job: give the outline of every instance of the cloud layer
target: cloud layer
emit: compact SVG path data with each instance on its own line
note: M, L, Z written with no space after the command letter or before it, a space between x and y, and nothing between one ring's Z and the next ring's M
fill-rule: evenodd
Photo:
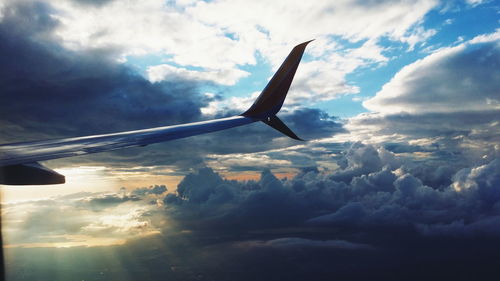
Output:
M393 142L392 151L398 150L396 143L400 144L401 148L399 152L415 153L414 157L430 156L446 161L457 161L466 165L470 163L485 163L498 158L500 110L498 103L498 90L500 86L500 73L498 69L500 62L498 36L498 31L491 34L480 36L454 47L441 49L430 55L405 67L372 98L362 103L368 108L376 112L357 115L349 120L345 127L351 132L350 137L377 143Z
M344 276L346 280L361 280L369 276L387 279L387 271L399 268L402 272L390 274L394 280L411 273L411 280L435 276L487 277L493 268L498 242L500 216L499 165L498 159L487 164L458 170L449 178L450 185L435 187L425 185L419 177L411 173L407 162L381 147L356 143L344 152L338 160L339 169L331 172L321 172L314 168L305 169L294 178L279 180L268 170L263 171L258 181L237 182L225 179L208 167L185 176L174 193L165 194L165 186L154 186L111 194L79 194L42 201L9 204L3 208L14 219L7 222L7 242L13 245L43 245L48 242L64 245L96 242L89 239L90 234L100 242L124 243L121 239L140 238L130 240L121 246L58 250L60 256L77 254L80 258L92 258L100 262L87 264L84 277L100 271L109 278L123 273L132 279L141 278L137 274L149 271L151 281L166 277L192 279L199 273L206 278L251 280L256 277L272 276L294 280L321 280L335 276ZM27 252L34 262L39 254L56 250L15 248L7 251L14 261ZM30 273L44 275L46 261L38 261ZM12 273L26 269L22 263L11 263ZM63 207L69 216L55 216L50 213ZM121 266L112 265L113 255L123 257ZM71 271L74 267L70 258L61 265ZM49 224L38 222L41 217L58 219ZM20 209L24 209L24 224L19 226ZM148 266L157 263L168 264L160 267ZM441 267L434 266L438 260ZM224 268L216 267L222 263Z
M182 1L168 2L156 0L140 1L77 1L63 0L46 4L40 1L39 6L46 6L47 19L58 22L53 31L54 35L64 47L74 51L109 50L108 57L121 61L153 55L159 58L160 62L146 67L151 81L168 80L173 76L231 86L249 73L243 69L256 64L259 60L269 63L274 70L294 45L316 37L316 43L307 51L312 55L299 71L296 83L292 89L297 92L296 98L292 98L291 102L315 102L332 99L344 94L359 93L359 88L346 82L346 75L361 67L377 66L390 60L379 41L384 40L405 44L411 49L436 33L434 29L425 29L422 25L422 20L427 13L439 5L438 1L430 0L408 1L378 1L364 2L350 1L334 3L327 1L319 1L309 4L298 1L279 1L271 3L264 1L215 1L207 3L202 1ZM5 18L14 2L8 1L1 13ZM21 1L22 5L28 4L32 1Z
M208 168L187 176L178 186L177 195L169 194L164 200L167 208L181 224L214 230L224 227L237 229L259 229L269 227L327 226L332 227L358 227L368 232L373 228L393 227L414 229L417 233L426 235L437 234L433 229L454 228L456 236L467 233L471 235L498 235L496 227L488 228L486 222L500 220L497 203L500 199L497 188L499 183L498 170L498 159L484 165L459 170L449 179L451 183L446 186L427 186L416 176L410 172L418 169L385 149L357 143L344 153L338 164L342 168L330 173L321 173L316 169L308 169L288 181L281 181L268 171L263 172L259 181L244 184L225 180ZM469 227L475 224L486 227ZM461 232L459 225L463 227Z

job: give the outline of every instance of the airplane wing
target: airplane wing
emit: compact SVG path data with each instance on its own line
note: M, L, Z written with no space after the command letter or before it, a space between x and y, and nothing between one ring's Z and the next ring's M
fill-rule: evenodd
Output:
M100 135L7 144L0 145L0 184L15 185L30 185L57 184L66 182L64 176L38 163L40 161L95 153L114 150L122 148L141 146L227 129L260 121L272 127L293 139L302 140L275 115L281 108L301 59L307 44L313 40L295 46L259 96L250 108L240 115L221 119L139 130Z

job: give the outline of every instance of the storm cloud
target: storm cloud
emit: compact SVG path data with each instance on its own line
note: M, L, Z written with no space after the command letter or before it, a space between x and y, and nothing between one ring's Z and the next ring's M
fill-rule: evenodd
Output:
M239 182L226 180L208 168L189 175L178 185L177 195L169 194L165 198L166 207L179 222L190 227L204 229L232 228L232 230L289 227L315 226L352 227L367 229L385 227L408 228L423 235L430 235L433 230L449 225L458 229L460 221L464 227L485 219L496 221L499 217L498 208L500 179L498 175L499 163L497 159L481 166L460 169L449 179L451 183L447 186L427 186L416 176L409 173L417 168L410 161L399 158L385 149L359 143L354 143L338 161L340 168L332 172L322 173L315 169L306 169L290 180L280 180L268 171L262 172L260 181ZM497 235L492 229L480 230L479 226L474 228L481 234Z
M164 195L162 186L135 189L127 193L123 190L115 194L81 194L70 197L73 203L68 203L66 197L38 203L35 209L19 206L31 212L29 233L40 233L38 242L44 239L63 239L57 235L45 235L52 230L36 222L38 217L46 215L48 211L64 204L68 210L94 215L92 220L67 220L73 224L60 224L58 229L64 229L65 237L71 239L73 234L129 238L128 242L120 246L97 247L82 251L77 248L62 250L16 248L9 251L15 261L22 253L32 252L30 260L47 251L59 251L59 255L70 255L78 252L80 257L93 257L101 262L87 264L85 276L100 270L110 278L125 271L128 278L137 279L147 271L151 280L160 280L166 276L179 279L194 280L199 273L202 279L232 280L236 276L243 281L272 276L276 279L286 278L290 280L322 280L340 276L347 280L362 280L368 277L395 280L404 277L414 280L438 276L475 277L487 280L496 265L500 218L499 165L498 159L482 165L460 169L449 177L450 185L436 187L428 186L417 176L409 172L410 159L399 157L381 147L356 143L341 153L336 171L321 171L313 167L305 168L294 178L279 180L270 170L264 170L258 181L235 181L226 179L209 168L204 168L187 175L178 186L176 192ZM122 256L127 269L112 266L106 251ZM110 210L122 216L114 226L105 219ZM45 262L40 261L31 273L43 272ZM11 264L14 273L26 268L21 264ZM97 210L86 201L102 205L107 209ZM149 196L154 196L161 204L151 204ZM35 243L37 239L25 237L24 243ZM167 264L167 267L154 267L156 263ZM74 218L90 218L76 214ZM157 233L142 237L141 233ZM15 211L15 204L6 210ZM218 268L216 264L224 264L224 268ZM124 237L123 230L130 232ZM23 240L9 240L19 243Z
M16 5L10 5L4 8L2 22L0 26L1 73L0 84L3 89L0 99L2 106L2 122L4 127L9 129L8 135L2 135L3 142L45 137L53 137L102 133L187 122L200 119L200 109L204 104L204 99L198 95L196 83L179 81L172 83L151 83L132 70L112 60L113 48L105 49L89 49L78 52L71 51L61 47L53 31L60 23L50 15L54 12L49 4L20 2Z

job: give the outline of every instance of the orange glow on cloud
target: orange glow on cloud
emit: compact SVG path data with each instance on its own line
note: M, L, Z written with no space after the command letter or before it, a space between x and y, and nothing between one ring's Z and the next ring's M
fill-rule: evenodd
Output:
M224 178L225 178L229 180L246 181L251 180L257 181L260 179L261 173L259 172L240 172L236 173L225 173L223 174ZM276 177L280 179L287 178L289 179L294 177L297 174L294 172L283 172L281 173L273 173Z

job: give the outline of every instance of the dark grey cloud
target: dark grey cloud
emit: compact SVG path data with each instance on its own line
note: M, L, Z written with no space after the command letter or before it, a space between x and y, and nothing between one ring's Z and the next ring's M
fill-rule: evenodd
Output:
M132 191L132 194L135 195L142 196L150 194L154 195L158 195L162 194L167 191L167 187L164 185L156 185L148 187L137 188Z
M111 207L113 207L126 202L131 201L138 201L142 199L135 192L129 195L123 194L107 194L99 196L86 198L80 201L77 206L81 207L95 211L101 211Z
M2 121L11 131L2 136L3 142L42 137L74 136L110 132L193 121L200 118L200 107L204 105L203 99L199 97L195 83L178 81L174 84L162 83L152 84L128 68L113 61L108 54L111 50L87 50L76 52L61 48L52 32L59 23L51 15L50 5L41 3L22 3L7 6L0 27L0 49L2 53L0 73L0 84L3 89L0 99L2 106Z
M337 181L350 182L354 176L359 176L379 171L386 166L390 169L394 169L400 166L400 162L395 158L393 154L382 148L377 149L372 146L366 146L359 142L353 144L349 150L344 151L342 158L337 162L341 169L337 171L331 176L333 180Z
M479 111L477 112L430 113L415 115L411 114L371 115L360 116L350 121L349 129L355 134L359 129L363 131L362 136L370 138L397 136L402 142L381 143L388 150L408 158L413 158L413 161L407 163L404 168L407 172L417 176L427 185L435 187L444 187L451 184L451 176L459 170L470 166L486 164L500 157L497 144L500 140L498 124L498 111ZM371 136L365 136L366 131Z
M170 194L164 200L168 211L179 223L189 228L201 230L225 229L231 231L253 230L267 228L316 226L337 227L352 227L366 229L384 227L409 228L419 235L418 229L428 229L424 232L428 234L434 225L457 225L457 221L465 221L471 223L484 219L484 215L498 216L500 196L498 190L500 179L498 172L499 159L476 167L459 169L448 179L450 184L445 187L439 185L434 187L425 185L419 177L410 173L419 166L415 163L408 169L409 161L399 158L382 148L355 143L343 155L338 162L341 169L326 173L320 173L317 169L309 168L298 174L295 178L283 181L278 179L268 170L263 172L259 181L250 181L245 183L226 180L209 168L205 168L187 176L179 185L177 195Z
M342 240L313 240L301 238L293 237L286 237L272 240L264 241L250 241L242 242L241 246L246 247L265 247L288 248L307 248L311 247L328 248L348 249L357 250L363 249L367 250L374 249L370 246L365 244L355 243L350 242Z
M206 153L219 153L223 154L230 153L244 153L257 152L280 148L300 144L300 143L285 136L279 132L260 122L258 123L225 131L219 132L216 137L206 136L200 136L202 143L207 146ZM313 139L329 137L339 133L346 132L339 120L318 109L311 109L307 108L288 112L280 112L278 115L296 134L306 139ZM240 113L232 112L220 116L228 116ZM281 141L275 141L280 137Z
M494 110L484 111L466 111L446 113L427 113L415 114L401 113L382 116L377 114L366 114L358 117L352 120L354 126L369 126L377 129L376 133L383 135L387 135L396 133L408 136L414 139L439 136L449 138L467 137L474 140L496 141L497 137L497 129L495 123L498 119L498 111Z
M86 268L77 275L89 279L98 275L108 280L120 275L133 280L143 280L146 273L149 280L161 280L168 278L179 280L252 280L256 279L319 280L338 278L346 280L365 280L369 278L384 280L458 278L492 280L489 275L497 269L500 208L498 159L482 165L460 169L449 177L449 186L436 188L425 185L419 177L410 173L407 166L410 160L398 157L383 148L355 143L340 155L338 171L321 172L315 167L304 168L294 179L279 180L268 170L263 171L259 181L238 182L225 179L209 168L203 168L186 176L179 185L177 193L164 194L164 206L155 206L139 214L139 221L146 221L162 234L128 241L124 246L80 249L9 249L13 262L8 265L12 272L26 271L28 276L52 276L46 270L52 263L36 259L39 254L56 251L63 256L73 255L96 262L86 264ZM118 193L112 196L80 194L87 200L106 199L124 196ZM146 193L141 200L119 203L151 207ZM91 223L76 225L72 233L87 233ZM76 275L76 264L69 259L62 267ZM55 200L39 204L57 207L61 202ZM97 235L116 233L117 229L107 228L105 233L91 232ZM130 194L140 194L155 187L137 189ZM120 266L112 265L113 257L120 257ZM34 263L28 272L26 266L26 259ZM76 215L72 221L80 222Z
M168 217L172 218L180 229L189 230L190 236L199 246L222 251L221 255L246 255L238 260L247 266L253 265L256 260L263 260L278 268L282 263L264 258L268 255L278 256L282 254L292 259L287 265L296 274L291 280L323 280L324 276L344 276L338 271L325 272L325 268L339 266L341 257L357 264L355 268L360 269L359 256L369 257L372 250L377 259L367 258L366 273L372 277L377 275L382 279L399 279L390 273L398 268L405 277L410 272L415 280L425 277L432 279L437 277L416 272L415 266L430 269L433 273L448 274L450 270L463 277L479 276L483 278L494 268L490 259L498 256L489 247L498 245L500 200L498 190L500 183L498 159L482 165L460 169L450 163L453 173L448 176L449 185L432 187L425 185L419 176L411 174L419 165L432 163L411 162L407 159L398 157L383 148L355 143L343 153L339 161L340 170L323 173L313 167L306 168L293 179L279 180L268 171L263 171L260 181L238 182L226 180L207 168L187 176L179 186L179 195L169 194L164 200ZM311 256L322 256L315 261L319 268L311 264L303 265L309 275L300 275L298 267L305 251ZM346 280L359 280L367 277L359 274L353 268L344 270L348 273ZM249 269L244 271L265 274L277 274L276 268L261 268L255 272ZM357 259L340 252L343 244L348 250L356 252ZM469 264L468 270L456 270L456 264ZM220 257L207 250L212 258ZM319 275L312 274L319 271L323 273ZM442 266L435 267L436 262Z

